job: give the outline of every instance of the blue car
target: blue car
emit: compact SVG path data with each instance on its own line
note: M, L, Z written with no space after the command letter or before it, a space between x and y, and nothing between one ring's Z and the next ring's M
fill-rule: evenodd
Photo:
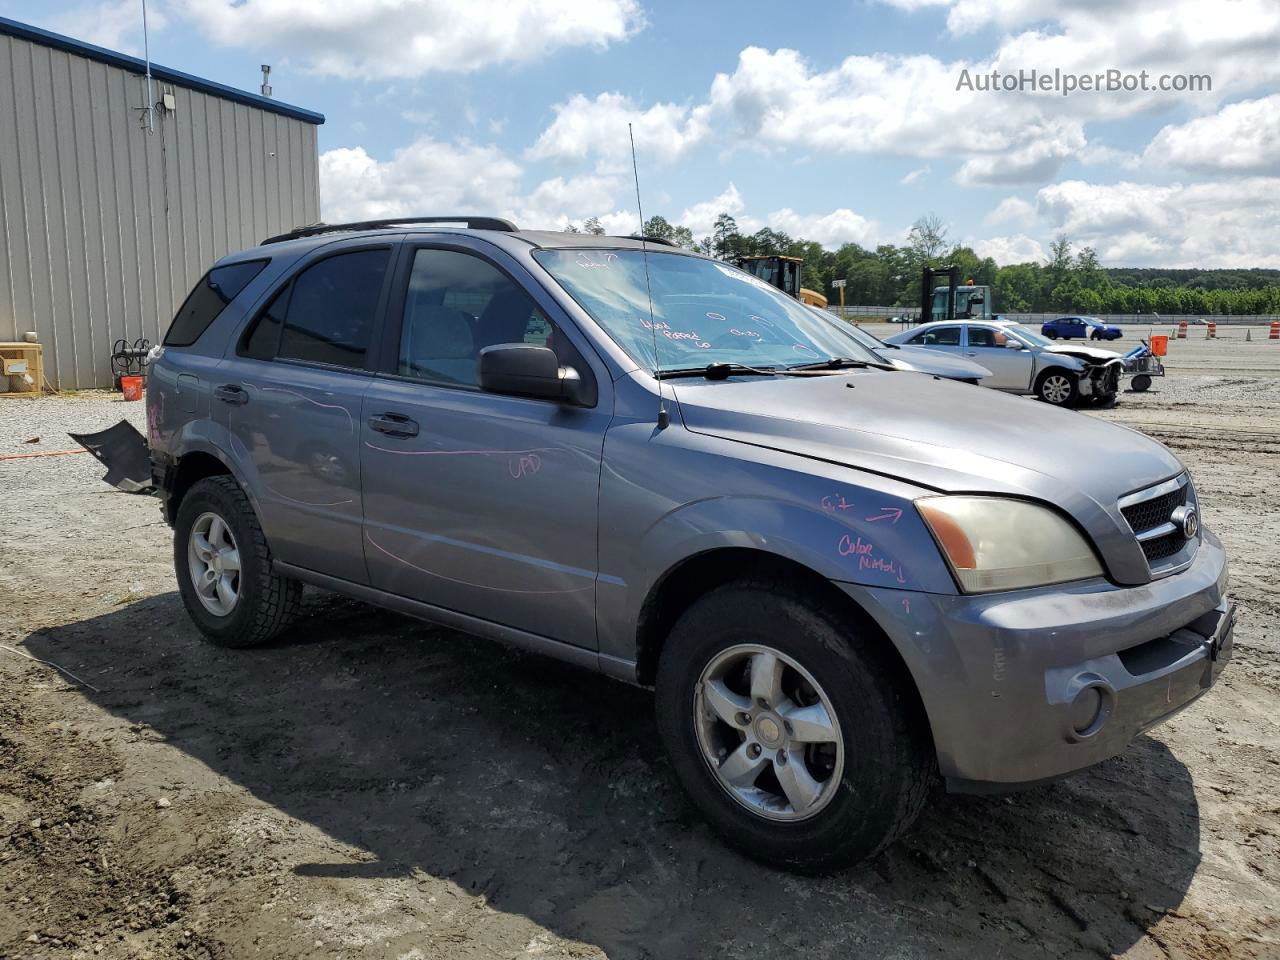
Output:
M1117 326L1105 324L1095 317L1081 316L1066 316L1045 322L1042 326L1042 334L1050 339L1071 339L1076 337L1097 340L1110 340L1119 339L1122 335L1121 329Z

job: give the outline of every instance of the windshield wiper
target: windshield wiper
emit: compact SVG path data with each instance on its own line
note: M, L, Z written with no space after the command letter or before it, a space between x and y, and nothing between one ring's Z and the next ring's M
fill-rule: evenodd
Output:
M845 369L850 368L873 368L885 370L896 370L897 368L887 364L855 359L847 357L832 357L825 360L786 367L787 371L800 371L811 370L816 371Z
M702 367L679 368L659 371L656 375L658 379L668 379L700 376L710 380L723 380L734 374L743 373L765 376L779 376L779 371L773 368L759 368L737 363L715 362Z

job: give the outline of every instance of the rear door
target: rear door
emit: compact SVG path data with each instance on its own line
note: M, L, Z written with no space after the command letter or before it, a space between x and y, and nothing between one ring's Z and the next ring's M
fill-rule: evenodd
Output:
M595 648L594 604L597 563L597 516L603 437L611 419L612 395L607 371L558 306L518 263L487 243L457 237L446 243L406 242L389 310L387 343L391 353L365 395L360 425L367 557L372 585L392 593L587 648ZM477 381L477 356L484 346L512 342L545 344L597 389L594 407L582 407L481 391Z
M263 528L278 560L355 582L368 583L363 554L359 448L361 402L372 378L371 349L377 342L394 242L353 242L324 247L269 296L220 370L212 393L233 438L234 452L244 465Z
M969 323L965 328L965 356L992 371L992 376L982 381L984 386L1005 390L1024 390L1029 388L1034 362L1031 351L1011 349L1007 345L1009 338L1007 334L996 327Z

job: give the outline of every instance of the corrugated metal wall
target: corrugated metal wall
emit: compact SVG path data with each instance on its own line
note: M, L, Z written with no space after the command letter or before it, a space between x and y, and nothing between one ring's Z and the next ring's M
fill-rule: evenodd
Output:
M156 110L154 134L140 126L147 81L132 72L15 37L0 35L0 326L0 340L20 340L33 329L45 346L46 377L59 389L111 385L109 354L117 338L159 340L190 288L215 259L257 243L264 237L319 220L317 134L316 125L167 83L154 83L155 94L172 90L177 104L172 114Z

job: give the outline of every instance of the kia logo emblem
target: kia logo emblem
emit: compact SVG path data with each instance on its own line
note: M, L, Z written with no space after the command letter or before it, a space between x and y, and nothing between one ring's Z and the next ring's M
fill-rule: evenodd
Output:
M1198 533L1199 525L1198 514L1194 507L1183 505L1174 510L1170 517L1170 521L1181 529L1182 534L1186 540L1194 539Z

